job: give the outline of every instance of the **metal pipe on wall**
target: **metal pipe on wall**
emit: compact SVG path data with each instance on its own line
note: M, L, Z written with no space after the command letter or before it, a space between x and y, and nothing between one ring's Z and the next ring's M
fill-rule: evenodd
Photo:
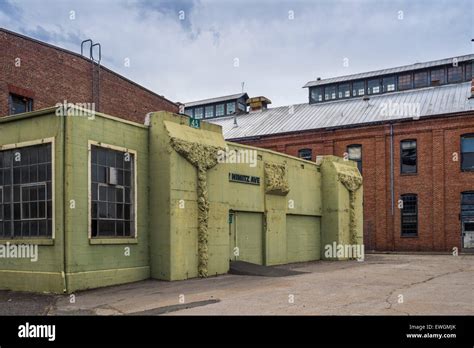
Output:
M393 152L394 148L394 142L393 135L394 137L393 128L393 123L390 123L390 180L391 200L391 211L392 217L394 214L394 156Z

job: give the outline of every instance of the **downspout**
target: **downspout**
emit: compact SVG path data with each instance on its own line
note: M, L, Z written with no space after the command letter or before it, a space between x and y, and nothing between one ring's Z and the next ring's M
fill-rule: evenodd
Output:
M394 140L393 123L390 123L390 179L391 201L391 207L392 223L391 225L393 229L394 223L393 225L394 219L394 198L395 200L394 193ZM394 231L393 230L391 234L392 250L394 247Z
M67 248L66 237L67 233L66 222L66 201L67 197L66 188L66 147L67 149L66 142L67 137L66 134L67 130L66 123L66 119L67 115L63 115L61 118L62 132L62 190L63 199L62 220L63 229L62 227L63 235L63 269L62 273L63 283L63 292L66 293L68 289L66 275L67 277Z
M147 261L149 266L149 278L152 278L152 268L154 267L152 263L152 244L151 240L152 238L150 233L151 229L151 219L147 219L147 231L149 240L147 250L148 248L148 259ZM147 132L147 153L148 155L152 152L150 147L151 141L150 139L151 135L151 123L153 112L148 112L145 117L144 125L148 127ZM148 191L147 199L148 207L151 207L151 177L151 172L150 170L151 166L150 155L149 157L147 167L147 193ZM138 186L136 189L138 190Z
M394 158L393 149L394 151L393 127L393 123L390 123L390 180L391 200L391 214L393 217L394 213Z

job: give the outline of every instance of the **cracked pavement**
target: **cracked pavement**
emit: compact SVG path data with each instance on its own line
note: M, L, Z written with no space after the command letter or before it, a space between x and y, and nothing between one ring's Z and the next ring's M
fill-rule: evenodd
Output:
M286 265L279 267L306 273L284 277L274 277L227 275L208 278L171 282L151 280L99 289L75 292L75 303L70 303L70 295L39 295L0 291L0 314L67 315L276 315L474 315L474 255L452 256L448 255L404 254L367 254L364 262L348 261L337 262L319 261Z

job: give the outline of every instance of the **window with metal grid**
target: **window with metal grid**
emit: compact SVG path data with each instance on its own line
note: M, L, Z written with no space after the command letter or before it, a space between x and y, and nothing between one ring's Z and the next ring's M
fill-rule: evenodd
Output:
M383 78L382 82L383 84L383 92L390 92L395 91L395 78L396 77L393 76L389 77Z
M135 237L134 194L134 177L135 173L134 162L134 155L130 153L115 150L98 146L91 146L91 237L95 238L102 237Z
M48 237L52 236L53 215L52 206L53 199L52 194L52 144L43 144L0 151L0 237L7 238L21 238Z
M473 217L474 219L474 192L464 192L462 193L461 204L461 217Z
M198 119L202 119L203 117L203 107L198 107L194 109L194 118Z
M216 105L216 116L223 116L224 114L224 104L220 104Z
M399 75L398 78L398 89L400 90L404 90L408 89L413 88L412 76L411 74L408 74L404 75Z
M323 88L321 87L315 87L310 89L310 102L313 103L318 102L322 102L323 100Z
M363 81L357 81L359 82L354 82L352 85L353 92L352 95L355 96L363 96L365 93L365 82Z
M229 115L234 114L236 110L235 109L235 102L230 102L226 104L226 114Z
M0 187L0 225L2 225L3 219L3 187Z
M428 86L428 73L427 71L423 71L414 74L414 86L415 88L419 88Z
M448 68L448 82L450 83L457 82L461 82L463 79L463 73L462 66L454 66Z
M472 78L473 77L472 72L472 63L471 65L470 63L465 65L465 79L466 81L470 81Z
M444 68L440 68L442 69L431 70L431 85L438 85L445 84L446 82L445 74L445 70Z
M405 194L401 196L403 204L401 211L401 236L417 236L418 234L417 206L417 194Z
M372 80L368 80L367 84L368 88L368 94L376 94L381 93L381 80L379 79L374 79Z
M206 106L205 109L205 118L210 118L214 116L214 106Z

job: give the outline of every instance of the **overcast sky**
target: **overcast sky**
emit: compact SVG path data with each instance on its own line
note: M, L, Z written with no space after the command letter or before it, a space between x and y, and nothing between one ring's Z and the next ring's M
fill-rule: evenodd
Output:
M85 0L79 1L57 0L0 0L0 26L79 53L81 40L89 38L102 44L103 65L174 101L184 102L241 92L241 83L245 81L245 91L251 96L263 95L272 100L274 106L294 104L307 102L307 90L302 88L305 83L318 77L326 78L473 53L473 37L474 0L410 0L406 1L358 0L349 1L295 0L291 1L249 0L192 1L178 0Z

